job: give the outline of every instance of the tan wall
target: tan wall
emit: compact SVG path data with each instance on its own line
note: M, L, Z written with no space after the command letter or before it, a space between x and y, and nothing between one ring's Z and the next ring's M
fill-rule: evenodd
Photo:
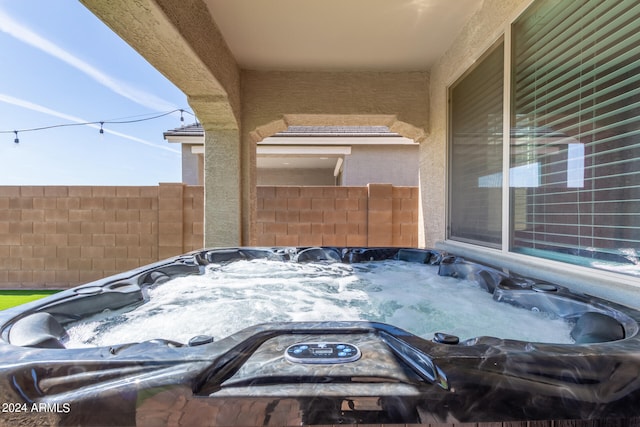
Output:
M258 187L257 210L257 233L259 246L320 246L417 246L418 202L418 189L414 187L394 187L389 184L371 184L367 187L297 187L293 186L281 187Z
M257 170L257 186L270 185L301 185L305 186L314 185L323 185L330 186L335 185L334 169L328 169L293 168L288 169L262 168Z
M179 184L162 184L158 187L114 187L18 186L0 187L0 288L34 288L39 287L62 288L94 280L201 247L203 207L202 187L190 187Z
M412 145L372 145L368 146L352 145L351 154L344 157L343 178L342 184L346 186L359 186L371 183L391 183L398 186L417 186L419 177L419 164L418 160L419 144Z
M188 186L181 184L162 184L157 187L114 187L18 186L0 187L0 288L65 288L94 280L203 247L204 194L202 186ZM417 225L418 191L416 187L394 187L389 184L372 184L367 187L258 187L258 246L295 246L331 245L342 246L417 246Z

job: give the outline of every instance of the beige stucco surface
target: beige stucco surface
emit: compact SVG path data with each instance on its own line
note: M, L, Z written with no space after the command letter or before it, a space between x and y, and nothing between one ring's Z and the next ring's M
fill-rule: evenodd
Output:
M82 0L80 1L187 95L190 104L203 124L207 124L207 129L220 128L238 128L238 120L240 109L239 69L231 52L203 2L199 0L182 0L178 2L171 0L111 0L107 2L102 0Z
M246 133L251 133L257 141L291 125L388 125L391 130L418 141L424 139L428 125L428 90L429 76L427 72L315 72L243 71L241 81L243 110L242 121Z
M390 183L397 186L418 186L418 144L413 145L391 145L353 146L350 155L345 156L342 185L353 186L364 186L370 183Z
M257 185L302 185L300 186L313 185L331 186L335 185L335 178L333 175L333 169L312 169L308 168L288 169L263 168L259 170L257 181Z
M204 174L204 216L204 243L205 247L226 246L234 246L242 242L240 214L242 210L240 189L241 175L239 135L237 130L218 130L205 133Z

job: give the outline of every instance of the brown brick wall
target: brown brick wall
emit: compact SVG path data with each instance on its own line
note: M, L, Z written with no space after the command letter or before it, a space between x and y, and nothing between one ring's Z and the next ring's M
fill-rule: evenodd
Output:
M158 187L22 186L0 187L0 288L63 288L94 280L201 247L203 234L203 204L202 187L188 187L181 184L162 184Z
M202 247L203 235L204 196L202 187L179 184L162 184L157 187L11 186L0 187L0 288L64 288L91 281ZM414 187L396 187L386 184L371 184L367 187L328 187L262 186L257 188L257 245L264 246L417 246L418 189Z
M392 228L392 242L389 246L418 247L418 218L419 196L419 191L418 187L393 187L392 196L392 215L393 219Z
M418 187L394 187L389 184L371 184L367 187L294 187L260 186L257 192L257 240L259 246L297 246L418 246Z

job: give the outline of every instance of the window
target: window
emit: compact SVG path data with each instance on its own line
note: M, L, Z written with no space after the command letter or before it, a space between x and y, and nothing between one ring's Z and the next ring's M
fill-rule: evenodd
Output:
M480 61L478 66L461 78L450 90L451 119L449 209L449 238L491 246L499 247L501 243L502 182L503 100L503 90L504 48L501 42L487 57Z
M636 1L538 0L513 25L513 63L510 159L511 163L511 250L518 252L634 274L640 242L640 4Z
M640 3L636 0L536 0L513 24L511 31L511 51L505 59L503 43L493 49L450 88L450 158L448 238L530 255L640 276ZM502 130L504 73L505 60L510 65L509 122L510 133L503 138ZM509 190L502 193L504 173L508 176ZM503 165L502 154L507 143L509 161ZM507 242L501 235L509 230Z

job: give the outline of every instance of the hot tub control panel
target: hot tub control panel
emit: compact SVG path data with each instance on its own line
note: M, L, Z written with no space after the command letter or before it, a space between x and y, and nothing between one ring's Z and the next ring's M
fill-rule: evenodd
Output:
M304 342L302 343L297 343L288 347L285 351L284 355L286 360L294 363L313 364L336 364L356 361L361 357L361 353L358 347L352 344L341 342Z

